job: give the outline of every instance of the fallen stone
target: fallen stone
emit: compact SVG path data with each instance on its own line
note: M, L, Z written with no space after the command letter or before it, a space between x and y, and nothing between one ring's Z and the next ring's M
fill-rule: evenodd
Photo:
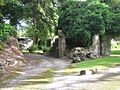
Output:
M96 68L92 68L94 69L90 69L82 70L80 71L80 75L90 75L97 74L98 73L98 69Z

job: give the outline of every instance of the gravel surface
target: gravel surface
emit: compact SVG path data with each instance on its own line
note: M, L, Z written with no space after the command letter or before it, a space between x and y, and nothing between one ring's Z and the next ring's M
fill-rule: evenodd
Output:
M42 59L42 62L39 63L35 66L29 67L26 71L25 69L24 74L19 76L14 79L9 81L6 88L4 88L0 89L1 90L120 90L120 66L119 66L112 68L106 69L108 70L101 71L97 74L91 75L86 75L80 76L79 73L77 73L69 75L61 75L60 73L56 73L53 78L52 81L52 83L47 83L43 84L39 83L33 85L29 84L31 85L18 86L30 77L33 76L38 76L36 75L40 74L45 71L49 68L55 68L57 70L61 70L65 68L70 64L69 62L62 59L48 57L41 55L26 55L27 58L33 60ZM17 86L19 87L16 87Z
M120 90L120 67L116 67L114 68L110 68L104 71L101 71L100 73L92 75L86 75L80 76L79 74L75 74L71 75L58 77L54 77L53 83L46 85L46 87L43 87L42 90Z
M13 79L9 81L8 81L7 85L5 89L9 90L11 88L12 89L16 86L22 83L24 83L24 81L28 79L30 77L39 75L46 71L50 68L55 68L57 70L63 69L67 67L70 63L69 62L58 58L54 58L41 55L27 54L29 55L25 55L26 58L30 60L40 60L41 58L42 62L39 62L36 66L32 65L34 66L28 66L26 70L21 73L24 73L20 75ZM2 90L1 88L0 90Z

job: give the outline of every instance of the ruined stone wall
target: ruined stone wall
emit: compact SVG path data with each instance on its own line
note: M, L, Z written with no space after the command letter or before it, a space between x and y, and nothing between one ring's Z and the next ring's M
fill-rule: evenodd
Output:
M20 66L24 66L28 63L27 62L24 57L24 56L20 50L19 51L19 46L17 41L18 40L13 37L11 37L5 42L4 43L4 47L1 51L0 49L0 70L3 71L1 70L6 71L8 70L6 69L18 67Z
M58 45L59 51L58 49L59 53L58 51L60 58L61 56L61 58L65 56L66 46L66 39L64 33L63 34L62 30L58 30L58 34L59 36L58 41Z

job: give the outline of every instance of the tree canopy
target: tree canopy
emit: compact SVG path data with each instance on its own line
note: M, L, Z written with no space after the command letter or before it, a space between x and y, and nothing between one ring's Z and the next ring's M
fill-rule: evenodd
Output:
M40 40L45 40L49 37L51 36L51 32L54 32L55 28L57 24L57 14L56 10L57 12L57 7L54 6L55 3L51 0L45 0L47 1L41 0L30 0L27 2L23 0L22 1L27 8L28 8L29 12L28 14L27 12L27 14L29 18L29 26L27 28L27 33L26 31L27 36L29 36L33 39L35 44L38 44L36 43Z
M17 3L11 0L12 1L1 0L0 3L0 41L4 41L8 39L7 38L10 36L16 36L17 32L16 34L15 26L14 28L13 26L18 23L15 23L18 21L15 21L18 20L16 18L18 17L14 17L15 15L15 10ZM7 22L5 21L10 20L10 24L5 23ZM15 20L12 19L16 19L16 20ZM13 24L14 22L14 25Z
M101 2L98 0L90 0L86 1L83 1L85 2L79 1L67 1L61 5L59 22L58 23L58 28L62 30L65 34L67 38L79 42L77 41L82 41L81 47L82 46L89 46L91 43L91 39L95 34L106 35L110 37L115 37L119 35L120 35L120 22L119 1L117 3L117 1L113 3L109 2Z
M7 24L8 27L8 24L11 26L15 27L17 30L17 25L22 23L19 22L21 21L25 21L25 24L26 22L28 26L27 29L28 29L27 31L28 33L26 34L36 41L39 39L45 39L50 36L50 32L52 32L55 28L57 20L57 16L56 12L55 12L57 8L55 7L54 6L55 2L54 4L53 0L45 0L47 1L41 0L26 0L28 1L24 0L1 0L0 3L0 21L1 25L6 26L2 24L6 24L6 21L10 23Z

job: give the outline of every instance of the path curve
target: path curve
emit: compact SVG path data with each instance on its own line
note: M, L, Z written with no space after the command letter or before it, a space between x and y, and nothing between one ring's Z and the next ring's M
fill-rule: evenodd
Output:
M28 77L35 76L43 72L49 68L54 68L59 69L57 70L63 69L69 65L70 64L69 62L62 59L60 59L48 57L41 55L25 55L30 59L34 59L36 60L41 58L42 60L43 58L43 62L40 63L36 66L34 66L30 69L26 70L24 75L21 75L17 77L18 78L11 80L8 84L8 88L10 89L2 89L5 90L24 90L25 87L25 90L120 90L120 66L112 68L110 68L106 70L100 72L100 73L92 75L80 76L79 77L79 73L73 74L72 75L60 76L59 74L53 77L53 81L52 83L48 83L44 84L39 83L32 85L27 85L19 87L16 89L12 89L17 85L23 83L22 80L27 80Z
M13 79L9 81L8 81L7 85L5 89L6 89L10 88L8 89L11 90L9 89L13 90L14 87L22 83L25 83L23 82L29 78L29 77L36 76L41 74L50 68L54 68L58 70L66 68L68 65L69 67L70 62L67 61L59 58L48 57L43 55L27 54L29 55L25 55L25 57L29 60L37 60L42 59L42 62L39 63L35 66L28 66L26 70L23 71L23 74L20 75Z

